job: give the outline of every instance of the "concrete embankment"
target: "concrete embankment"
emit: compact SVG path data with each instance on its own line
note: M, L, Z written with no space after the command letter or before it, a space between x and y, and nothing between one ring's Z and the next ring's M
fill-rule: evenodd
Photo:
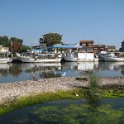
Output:
M26 96L31 95L36 93L51 92L56 92L58 90L69 90L78 87L84 87L88 86L88 81L80 80L76 80L76 78L74 77L62 77L60 78L53 78L41 79L37 81L29 80L23 81L12 83L0 83L0 102L1 104L6 101L9 100L17 98L21 96ZM100 85L106 85L110 84L111 85L115 84L124 85L124 78L100 78Z

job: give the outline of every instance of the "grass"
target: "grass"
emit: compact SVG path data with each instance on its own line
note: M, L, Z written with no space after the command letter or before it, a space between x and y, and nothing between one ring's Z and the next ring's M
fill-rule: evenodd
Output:
M75 99L78 97L74 94L78 94L79 95L78 98L82 98L84 97L82 93L82 89L74 89L76 90L62 91L58 91L55 93L50 93L52 92L45 93L33 94L29 96L25 96L21 97L20 98L10 102L2 104L1 106L0 104L0 115L2 115L8 112L18 109L28 106L34 105L35 104L47 102L56 100L65 99Z

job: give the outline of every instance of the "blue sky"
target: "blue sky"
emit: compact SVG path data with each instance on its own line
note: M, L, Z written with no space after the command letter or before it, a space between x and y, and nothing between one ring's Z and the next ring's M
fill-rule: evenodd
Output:
M115 45L118 49L121 45L122 40L124 40L124 0L0 0L0 36L6 35L10 37L14 36L23 39L23 44L28 45L33 45L38 44L38 41L40 37L44 34L52 32L60 34L64 36L62 38L64 43L79 43L80 40L94 40L96 45L97 44Z

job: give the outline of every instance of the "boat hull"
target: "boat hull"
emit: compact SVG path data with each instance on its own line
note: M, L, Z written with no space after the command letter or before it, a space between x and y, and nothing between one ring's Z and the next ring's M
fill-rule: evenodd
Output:
M104 57L105 62L106 61L113 62L124 62L124 58L112 57Z
M52 63L56 62L60 62L61 60L61 58L49 59L36 59L38 58L34 59L36 58L26 57L20 57L18 58L21 62L26 63L50 63L54 62Z
M12 59L10 58L0 58L0 64L2 64L3 62L3 64L7 63L11 63L12 61Z

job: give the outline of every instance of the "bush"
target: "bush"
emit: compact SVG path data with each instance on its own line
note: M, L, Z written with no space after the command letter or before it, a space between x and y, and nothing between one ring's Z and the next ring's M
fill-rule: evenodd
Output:
M100 83L98 79L95 75L92 74L88 77L90 78L89 85L88 89L87 89L85 94L86 96L86 97L90 98L94 98L95 99L100 97L101 96L101 92L99 84Z

